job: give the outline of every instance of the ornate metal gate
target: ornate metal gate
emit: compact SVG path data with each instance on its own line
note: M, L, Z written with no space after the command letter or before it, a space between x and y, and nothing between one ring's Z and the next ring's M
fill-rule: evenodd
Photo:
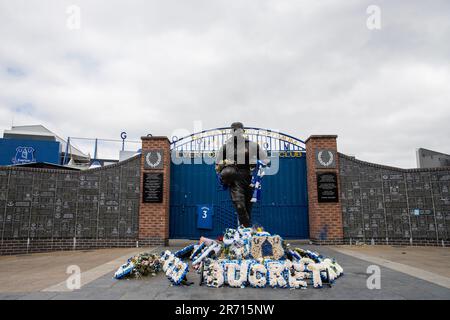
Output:
M214 238L222 233L226 227L236 227L237 219L228 191L223 191L217 181L214 166L215 153L231 135L229 128L219 128L195 133L179 139L172 137L172 149L170 209L170 238L181 238L198 239L201 235ZM307 198L305 145L303 141L285 134L265 129L255 128L245 128L245 134L247 138L260 144L273 159L278 159L278 174L264 176L263 180L261 201L255 204L252 211L252 222L260 225L270 232L279 234L285 238L307 239L309 235ZM198 206L206 206L211 209L212 219L212 228L204 229L199 229L197 223L197 211Z

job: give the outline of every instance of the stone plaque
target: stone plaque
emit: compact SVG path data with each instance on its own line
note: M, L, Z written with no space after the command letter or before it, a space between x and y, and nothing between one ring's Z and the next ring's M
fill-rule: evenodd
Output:
M164 150L162 149L158 149L156 150L152 150L146 151L143 153L144 161L144 169L163 169L164 161Z
M316 149L315 152L315 157L316 167L319 168L336 168L336 152L335 150L323 149Z
M163 199L163 173L144 173L143 180L143 203L161 203Z
M328 202L339 202L338 189L337 180L337 176L335 172L327 172L325 173L317 173L317 183L318 201L319 203Z

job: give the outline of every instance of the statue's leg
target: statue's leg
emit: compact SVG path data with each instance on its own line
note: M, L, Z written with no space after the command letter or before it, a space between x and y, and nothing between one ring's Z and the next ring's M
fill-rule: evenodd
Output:
M239 222L245 227L251 227L251 209L252 205L251 202L252 192L252 188L249 186L251 182L251 175L249 171L250 170L240 169L237 173L236 179L230 189L232 199L237 212L239 217Z
M249 215L247 211L246 202L246 198L245 189L244 189L242 184L237 181L233 182L230 187L230 192L231 198L238 215L239 219L239 223L243 225L245 227L250 227L251 223Z
M253 187L250 186L252 178L252 176L250 172L249 172L246 179L246 206L250 222L251 225L252 223L252 212L253 202L251 202L251 200L253 196Z
M253 194L253 188L252 188L248 186L246 192L245 202L246 204L246 208L249 218L250 222L252 221L251 216L252 218L252 210L253 202L251 202L251 201ZM250 184L251 180L249 183Z

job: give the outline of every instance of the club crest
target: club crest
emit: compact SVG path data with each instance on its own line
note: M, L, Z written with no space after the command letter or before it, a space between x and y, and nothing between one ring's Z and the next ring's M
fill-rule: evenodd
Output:
M32 147L24 147L20 146L16 148L16 152L15 156L12 160L13 165L14 164L20 164L36 162L36 160L34 155L35 149Z

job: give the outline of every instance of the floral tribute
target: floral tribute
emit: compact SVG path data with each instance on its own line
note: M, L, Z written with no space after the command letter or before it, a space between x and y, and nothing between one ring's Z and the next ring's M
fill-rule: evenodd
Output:
M339 277L343 275L343 268L332 258L323 256L315 252L298 248L291 249L289 244L284 241L279 235L272 235L260 228L240 228L236 229L226 229L222 240L214 240L202 237L197 244L192 244L174 253L167 250L158 257L145 255L145 259L137 257L132 258L116 272L115 278L119 279L132 274L141 275L163 271L171 282L176 285L186 282L186 277L189 271L189 259L194 270L201 275L201 284L211 287L229 286L239 288L243 288L248 286L258 288L266 287L279 288L296 288L305 289L309 284L316 288L320 288L325 284L331 285ZM143 263L148 265L153 267L143 267Z
M162 264L159 256L155 254L149 253L143 253L128 259L127 263L119 267L119 268L114 275L115 279L121 279L127 277L138 277L150 275L154 275L162 270Z

